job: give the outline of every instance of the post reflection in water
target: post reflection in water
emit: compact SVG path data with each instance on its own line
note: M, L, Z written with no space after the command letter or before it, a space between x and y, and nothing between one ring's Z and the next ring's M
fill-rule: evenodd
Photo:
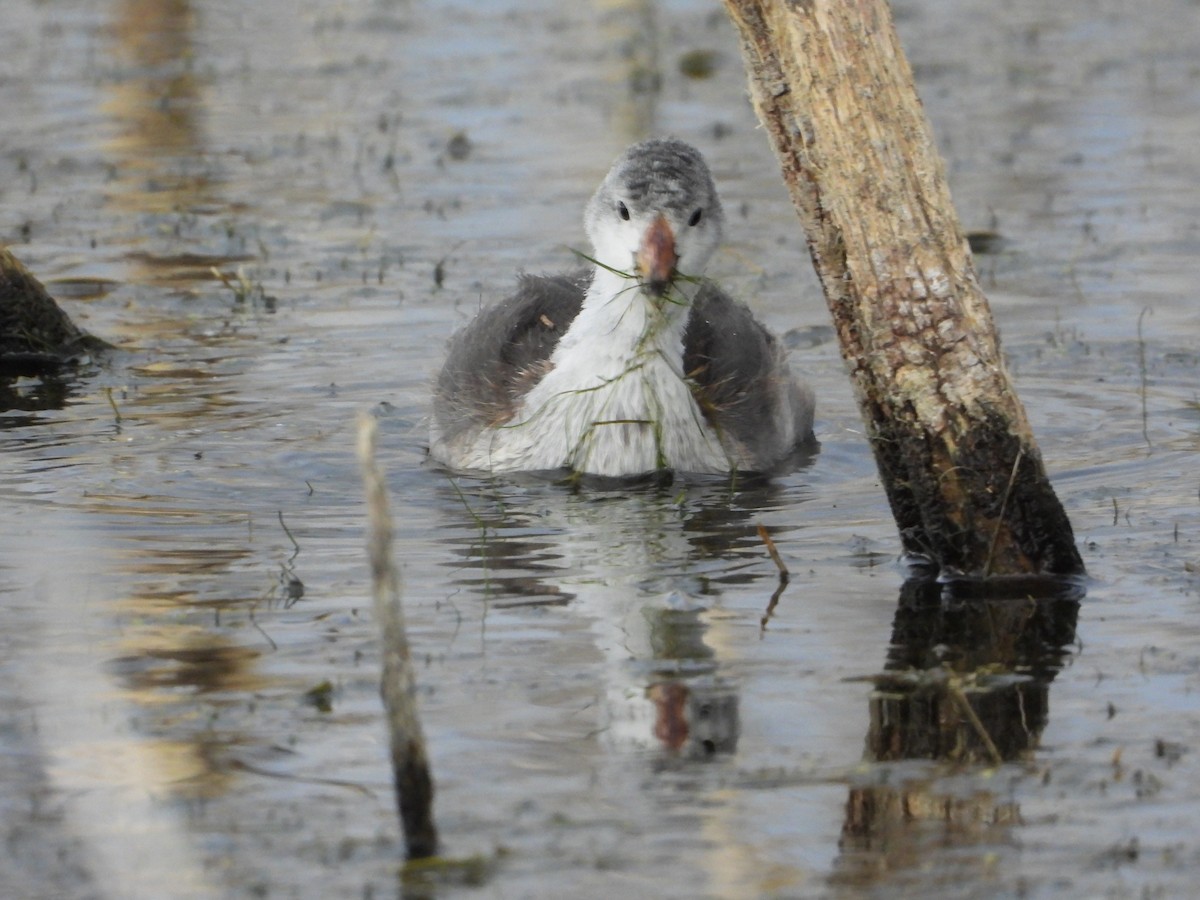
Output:
M123 65L121 76L108 86L108 98L102 106L114 125L114 135L105 146L118 173L118 189L111 192L112 201L124 211L170 213L189 210L210 199L208 177L197 174L207 147L202 123L204 100L201 82L194 73L193 14L189 0L124 0L116 9L112 26L112 53Z
M461 508L474 527L465 533L462 520L449 524L452 582L486 599L489 610L553 606L569 607L573 617L588 622L603 671L600 739L617 750L655 750L661 760L700 759L736 752L739 734L739 698L736 684L722 671L721 658L727 618L712 613L725 586L760 584L764 610L778 577L757 533L755 516L784 502L778 488L766 482L739 485L737 491L720 481L684 489L656 486L571 492L536 484L527 494L521 484L457 479L446 487L448 509Z
M252 520L245 502L230 491L221 496L222 478L206 479L200 451L180 446L220 449L221 429L244 429L274 414L244 401L237 380L254 345L237 345L228 335L204 333L207 323L191 308L177 304L161 289L132 294L127 302L138 311L113 320L103 335L125 349L154 348L152 357L119 370L130 382L118 395L121 428L136 434L152 429L166 460L156 482L115 477L102 488L86 491L85 509L106 522L109 542L118 547L124 598L110 608L121 632L105 670L129 701L159 716L138 742L157 761L162 784L173 797L206 798L229 792L245 759L265 744L252 715L239 720L227 711L220 726L183 730L178 724L193 715L192 697L208 694L214 710L233 709L234 699L269 687L259 668L262 650L256 641L235 639L219 624L222 613L242 614L262 600L261 562L247 540ZM197 230L220 231L217 220L227 208L213 165L205 123L208 103L203 42L196 39L197 17L192 0L121 0L113 6L104 34L104 50L113 74L101 82L106 126L97 145L112 170L103 199L131 231L110 241L120 250L123 279L129 285L161 284L188 293L212 279L210 268L227 262L226 256L194 253L197 234L179 234L180 221ZM145 439L113 442L108 461L115 472L141 471ZM163 243L189 248L182 252L162 252Z
M978 584L949 585L931 580L910 580L901 591L884 673L878 676L869 703L870 719L865 751L868 761L932 760L947 763L964 772L1031 758L1048 721L1050 684L1069 659L1083 587L1077 583L1015 579L984 589ZM851 787L833 883L851 885L868 883L887 874L891 884L902 871L917 869L930 846L981 847L979 853L963 856L964 867L982 860L974 858L1012 841L1011 829L1021 824L1018 804L985 790L950 794L943 779L932 774L905 782Z
M244 230L231 226L240 208L225 196L226 167L212 148L206 126L211 104L205 67L205 47L196 40L197 15L190 0L123 0L114 9L112 55L121 64L118 77L107 83L103 108L111 123L111 137L102 145L114 172L106 200L125 220L139 223L125 243L124 262L127 281L136 284L153 283L189 292L214 279L212 269L225 269L257 259ZM158 335L150 334L129 333L131 339ZM164 252L164 241L177 247Z

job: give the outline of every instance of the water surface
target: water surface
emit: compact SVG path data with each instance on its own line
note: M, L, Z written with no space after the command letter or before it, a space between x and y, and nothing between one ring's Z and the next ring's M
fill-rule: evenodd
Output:
M477 887L434 887L433 894L509 897L1181 896L1197 877L1200 502L1196 261L1200 256L1200 41L1193 4L900 3L895 11L966 227L1001 237L978 262L1018 387L1093 579L1081 603L988 606L1009 641L983 642L972 611L903 592L896 537L798 228L746 98L735 34L718 9L696 2L591 4L409 2L235 3L222 0L19 0L0 39L0 85L7 115L0 143L0 235L83 326L120 347L110 364L68 384L21 382L0 422L0 661L0 801L6 897L396 896L399 851L384 742L352 425L362 408L379 415L446 852L494 861ZM712 272L780 332L795 330L793 366L817 387L820 454L810 466L767 485L703 480L622 492L572 491L538 480L453 479L424 463L428 385L450 331L512 285L515 272L571 267L583 202L624 145L653 132L695 141L710 159L731 220ZM977 698L1007 763L980 762L977 733L909 727L897 719L953 696L912 673L931 666L962 676L954 688ZM711 78L686 78L680 58L699 49L714 54ZM793 576L782 593L758 526L767 528Z

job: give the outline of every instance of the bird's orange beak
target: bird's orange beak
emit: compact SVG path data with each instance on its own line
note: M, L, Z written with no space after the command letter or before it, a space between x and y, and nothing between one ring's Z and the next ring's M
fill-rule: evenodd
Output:
M666 291L673 280L678 259L675 248L674 233L663 215L659 214L651 224L644 235L636 258L637 268L643 287L656 297L661 297Z

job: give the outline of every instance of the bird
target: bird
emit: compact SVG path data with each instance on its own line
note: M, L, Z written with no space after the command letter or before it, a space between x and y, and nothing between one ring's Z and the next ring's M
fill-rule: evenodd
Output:
M723 238L724 216L711 173L699 150L673 137L636 142L619 156L585 207L584 227L593 249L587 270L557 275L520 275L516 292L479 313L450 339L444 364L434 383L429 455L448 469L499 473L563 471L573 475L624 478L656 474L778 474L792 468L813 445L814 392L791 374L783 345L741 301L734 300L702 273Z

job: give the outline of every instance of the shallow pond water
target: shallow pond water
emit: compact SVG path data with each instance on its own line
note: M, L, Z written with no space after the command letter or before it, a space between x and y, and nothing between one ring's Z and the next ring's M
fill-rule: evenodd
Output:
M83 326L119 346L109 363L70 383L10 385L0 423L0 805L4 897L370 896L621 897L1184 896L1200 874L1200 641L1200 315L1192 297L1200 266L1200 40L1194 3L898 2L895 15L938 136L964 226L998 235L978 261L1016 381L1092 577L1085 598L989 607L1012 641L981 642L972 609L903 593L897 541L797 225L747 101L735 34L719 9L704 3L231 2L227 0L12 0L0 40L0 236ZM424 463L428 385L450 331L511 285L514 273L572 266L583 202L621 148L648 133L676 133L705 150L730 213L729 239L712 272L796 345L792 364L817 387L820 454L804 469L768 484L697 481L631 490L574 492L539 480L451 478ZM457 883L402 886L369 599L353 421L363 408L378 415L445 850L482 863ZM979 738L918 725L934 699L987 694L977 705L1005 764L919 743ZM944 690L912 674L933 659L968 674ZM768 530L792 576L784 591L757 528Z

